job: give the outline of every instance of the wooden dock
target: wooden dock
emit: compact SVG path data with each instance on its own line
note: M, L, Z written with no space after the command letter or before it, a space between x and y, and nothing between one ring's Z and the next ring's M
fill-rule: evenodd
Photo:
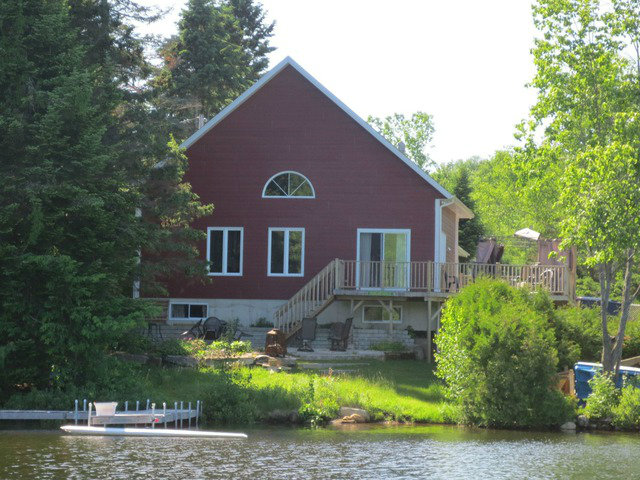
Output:
M136 409L129 409L128 402L124 402L124 410L116 411L115 415L105 416L96 416L95 411L91 412L91 408L87 409L87 403L85 399L81 409L77 400L74 410L0 410L0 420L15 421L41 420L70 421L76 423L87 423L90 416L91 425L139 425L143 424L162 425L166 428L168 424L172 424L176 428L189 428L193 425L197 427L202 413L202 402L198 401L194 405L190 402L176 402L172 405L164 404L159 408L147 401L147 408L140 409L140 402L135 403Z

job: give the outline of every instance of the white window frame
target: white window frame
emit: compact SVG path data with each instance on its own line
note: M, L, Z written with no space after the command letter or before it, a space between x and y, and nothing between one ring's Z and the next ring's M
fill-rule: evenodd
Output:
M185 300L172 300L169 304L168 317L171 322L193 322L206 319L209 315L209 307L208 303L204 302L191 301ZM206 306L206 313L205 317L172 317L172 305L189 305L189 314L191 305Z
M288 170L279 172L270 177L263 187L262 198L273 199L314 199L316 196L314 187L309 178L299 172L295 171ZM269 184L277 177L284 174L294 174L304 178L311 188L312 194L311 196L295 196L286 194L281 196L270 196L266 195L266 189Z
M304 277L305 251L305 228L301 227L268 227L268 247L267 270L267 276L290 277ZM302 233L301 256L301 272L292 274L288 273L289 265L289 232L296 231ZM272 240L272 231L285 231L284 240L283 271L283 273L271 273L271 266Z
M206 250L207 270L209 276L243 276L243 259L244 237L244 227L207 227L207 243ZM222 272L210 272L210 232L213 231L223 231L222 262ZM239 273L233 272L229 273L227 272L228 242L228 231L240 231L240 250L239 269Z
M383 235L387 233L396 234L405 234L407 239L407 261L410 266L411 258L411 229L393 229L371 228L357 228L357 240L356 263L359 266L360 259L360 238L362 233L379 233ZM358 289L363 290L380 290L380 288L370 287L360 287L360 267L356 268L356 284ZM410 272L411 268L407 268L407 285L410 285ZM392 288L386 290L399 291L404 291L410 288Z
M381 305L377 304L364 304L362 307L362 322L370 324L390 324L388 323L398 324L403 322L403 307L399 305L393 305L392 309L399 309L400 313L399 320L395 321L391 320L386 320L374 321L365 319L365 308L381 308L384 312L385 307Z

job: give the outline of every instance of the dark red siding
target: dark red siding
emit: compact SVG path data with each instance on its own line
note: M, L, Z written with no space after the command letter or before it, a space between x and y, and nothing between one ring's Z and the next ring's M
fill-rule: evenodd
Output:
M356 259L356 233L358 228L411 228L411 260L433 260L435 199L442 196L293 68L289 65L219 124L188 149L190 164L187 179L203 202L215 204L214 215L199 220L196 226L205 230L209 226L244 226L243 277L213 277L210 285L186 284L176 279L170 287L170 295L176 298L287 299L333 258ZM305 277L267 277L267 233L269 227L305 227ZM276 198L262 199L262 190L266 182L274 173L291 169L304 174L312 183L316 193L316 199ZM203 241L201 252L205 257L206 247Z

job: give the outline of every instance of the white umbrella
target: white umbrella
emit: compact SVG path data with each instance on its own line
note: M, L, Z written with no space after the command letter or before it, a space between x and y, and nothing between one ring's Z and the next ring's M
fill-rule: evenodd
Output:
M514 236L531 240L536 241L540 238L540 233L533 230L529 228L524 228L515 232Z

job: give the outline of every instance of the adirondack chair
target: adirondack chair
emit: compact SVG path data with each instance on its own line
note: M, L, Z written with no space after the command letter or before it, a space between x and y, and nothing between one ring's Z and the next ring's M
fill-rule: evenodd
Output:
M349 318L347 318L345 322L336 322L332 324L329 339L331 342L331 351L345 351L347 347L348 340L350 333L353 320L353 316Z
M302 321L301 328L298 335L298 338L301 342L301 346L297 349L300 351L313 352L314 350L311 346L311 342L316 339L317 322L317 318L303 318Z

